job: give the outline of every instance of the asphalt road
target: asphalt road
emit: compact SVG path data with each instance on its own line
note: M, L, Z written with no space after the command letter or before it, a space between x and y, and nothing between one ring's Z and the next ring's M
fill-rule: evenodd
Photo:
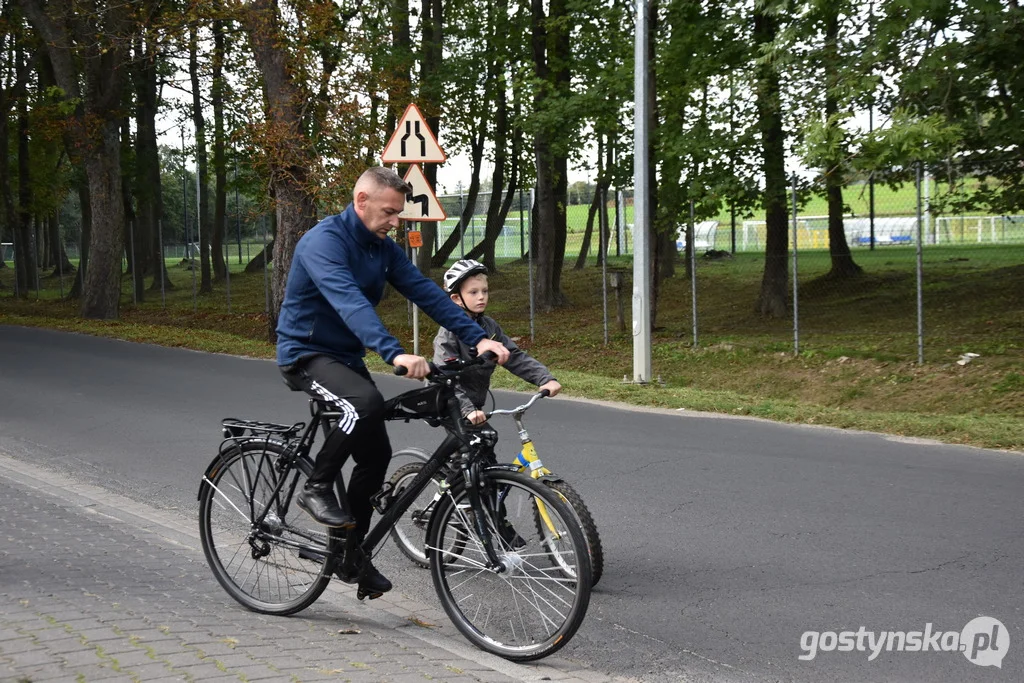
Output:
M1024 458L1019 454L896 440L878 435L666 411L639 411L560 398L539 404L526 421L545 462L576 486L593 513L605 543L606 567L583 628L561 654L597 670L647 681L1024 681L1024 536ZM307 416L304 398L285 389L272 363L0 325L0 450L161 508L194 511L200 474L217 449L221 416L297 421ZM378 564L404 592L425 601L433 599L427 572L412 568L389 544ZM434 446L440 437L422 425L398 425L392 431L393 446ZM378 376L385 397L416 385L409 380ZM500 425L510 459L518 444L509 424ZM506 407L523 397L499 392L498 404ZM936 647L953 647L968 640L968 652L932 651ZM899 631L880 646L872 658L872 639Z

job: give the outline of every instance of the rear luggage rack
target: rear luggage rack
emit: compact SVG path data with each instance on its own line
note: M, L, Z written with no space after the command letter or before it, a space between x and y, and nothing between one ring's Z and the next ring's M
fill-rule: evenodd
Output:
M224 418L222 421L224 438L236 438L246 436L247 431L250 435L263 435L272 434L290 438L298 434L305 426L305 422L300 422L290 425L259 421L230 418Z

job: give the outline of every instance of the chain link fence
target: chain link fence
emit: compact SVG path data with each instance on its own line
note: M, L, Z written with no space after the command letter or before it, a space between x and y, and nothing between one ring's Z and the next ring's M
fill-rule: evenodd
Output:
M737 346L788 353L815 353L818 349L883 358L924 360L932 350L943 358L1019 345L1024 335L1024 213L989 211L982 201L966 201L985 179L966 175L957 184L909 173L911 179L883 185L862 181L842 187L842 217L830 223L826 198L805 180L794 180L789 196L783 288L766 286L768 228L763 218L730 211L680 224L674 237L675 253L660 267L675 271L658 285L655 334L701 347ZM579 325L572 333L587 337L589 343L623 343L630 338L634 198L629 190L610 188L603 193L590 186L564 200L567 227L563 271L577 270L585 285L568 295L575 308L597 306L600 324ZM269 217L259 215L235 218L223 247L231 278L215 282L212 295L199 295L198 239L192 222L163 230L163 255L170 283L166 290L150 276L146 302L166 301L169 289L191 297L192 310L220 310L238 314L265 313L271 305L266 263L261 257L272 240ZM8 234L0 247L0 296L66 297L75 279L81 248L81 234L75 225L60 226L67 267L47 260L38 230L32 248L37 256L37 275L19 283L13 275L14 246ZM532 191L515 192L494 245L498 264L519 262L514 290L530 292L529 332L560 325L557 316L540 321L531 303L535 279L528 276ZM437 224L434 249L449 245L449 262L468 254L484 238L491 195L482 193L439 196L448 219ZM125 298L134 304L134 289L126 276ZM764 315L768 291L777 315ZM607 242L607 260L598 259L603 234ZM124 272L133 269L125 256Z

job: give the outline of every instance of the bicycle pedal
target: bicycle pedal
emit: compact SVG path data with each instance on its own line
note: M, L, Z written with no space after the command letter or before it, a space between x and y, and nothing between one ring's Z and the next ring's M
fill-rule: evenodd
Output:
M385 482L380 491L370 497L371 503L378 513L384 515L394 500L392 494L395 487L389 482Z
M357 590L357 599L361 601L367 597L372 600L380 597L385 593L378 591L366 591L361 588Z

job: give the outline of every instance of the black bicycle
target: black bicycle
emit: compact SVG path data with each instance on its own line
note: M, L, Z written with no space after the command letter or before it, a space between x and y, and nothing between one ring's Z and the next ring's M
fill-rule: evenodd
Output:
M588 606L592 582L587 542L574 513L560 495L512 465L495 464L496 431L468 428L462 419L454 388L465 368L488 361L482 358L432 366L427 385L403 393L387 401L386 420L419 420L445 430L445 437L414 479L397 494L388 483L372 499L380 516L359 548L357 561L366 561L410 507L443 468L446 472L442 495L428 519L425 546L435 589L446 613L461 633L479 648L518 662L546 657L564 646L580 627ZM322 594L344 557L344 531L325 527L300 510L293 500L314 468L309 455L318 433L327 434L340 415L330 404L310 398L311 422L289 425L229 418L223 421L224 439L203 477L199 492L199 520L203 550L216 578L228 594L250 610L286 616L308 607ZM538 508L551 522L537 525ZM359 590L357 597L378 597Z

